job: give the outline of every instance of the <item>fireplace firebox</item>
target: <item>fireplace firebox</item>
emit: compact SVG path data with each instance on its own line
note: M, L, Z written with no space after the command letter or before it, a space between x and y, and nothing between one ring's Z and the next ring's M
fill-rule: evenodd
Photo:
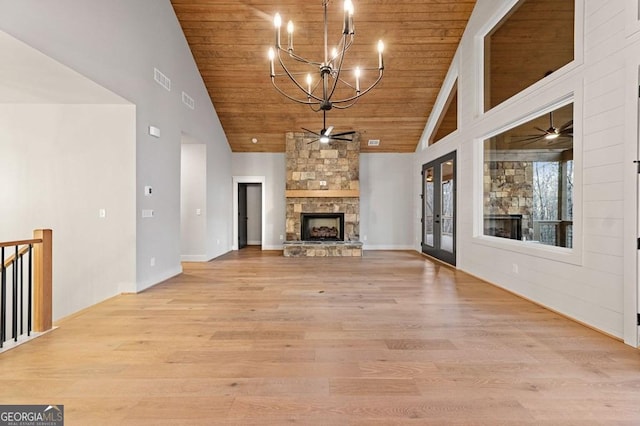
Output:
M344 213L301 213L301 239L304 241L344 241Z

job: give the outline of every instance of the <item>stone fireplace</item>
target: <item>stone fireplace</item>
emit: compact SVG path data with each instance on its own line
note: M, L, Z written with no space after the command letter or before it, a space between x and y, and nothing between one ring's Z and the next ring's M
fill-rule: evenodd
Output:
M359 240L359 142L356 138L353 142L337 141L324 144L306 137L304 133L288 132L286 138L286 240L284 244L284 256L361 256L362 246ZM316 224L308 225L309 219Z

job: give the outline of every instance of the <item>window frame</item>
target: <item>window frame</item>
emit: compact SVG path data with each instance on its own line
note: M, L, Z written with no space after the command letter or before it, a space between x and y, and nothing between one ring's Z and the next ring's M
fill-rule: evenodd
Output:
M581 265L583 255L582 246L583 236L582 219L583 215L582 194L582 145L580 140L581 122L581 95L572 91L538 108L530 110L523 115L494 128L473 140L474 162L474 209L473 238L474 242L490 247L572 264ZM574 179L573 208L573 225L572 248L560 247L497 237L484 234L484 143L486 139L493 137L545 114L573 102L574 128L573 148L574 152L573 165Z
M493 16L486 20L485 24L480 28L474 39L475 63L475 70L480 82L477 86L475 97L474 116L477 118L501 113L505 109L509 109L512 105L529 96L548 85L553 84L584 63L584 1L574 0L574 59L549 75L541 79L490 109L485 110L485 95L487 82L486 75L485 51L486 47L485 41L487 36L494 31L495 27L523 0L509 0L502 5ZM636 1L640 4L640 0L626 0L630 1ZM638 25L640 30L640 22Z

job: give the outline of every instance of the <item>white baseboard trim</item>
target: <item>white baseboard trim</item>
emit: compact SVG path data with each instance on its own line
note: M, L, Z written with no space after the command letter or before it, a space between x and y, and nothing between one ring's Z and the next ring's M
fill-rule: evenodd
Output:
M263 243L259 240L254 240L256 241L247 241L247 245L253 245L253 246L257 245L261 245Z

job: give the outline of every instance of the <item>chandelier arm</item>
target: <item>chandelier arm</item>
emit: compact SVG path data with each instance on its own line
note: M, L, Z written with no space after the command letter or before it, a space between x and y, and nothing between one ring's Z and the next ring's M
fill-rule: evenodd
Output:
M291 81L304 93L307 95L308 101L302 101L296 100L297 102L304 103L321 103L322 99L304 89L301 84L297 81L293 75L288 69L284 63L280 55L280 51L278 51L278 60L282 68ZM277 86L275 82L275 78L272 76L272 83L278 91L286 96L290 99L296 99L288 95ZM311 99L313 99L318 102L311 102Z
M332 102L333 108L344 109L352 105L346 106L341 106L340 104L351 102L356 100L370 91L380 82L383 76L383 69L379 69L380 73L376 81L370 86L366 89L358 94L349 98L334 100Z
M360 97L356 97L353 101L353 102L347 105L333 104L332 108L341 110L349 108L356 104L359 98Z
M343 46L342 52L339 63L334 80L333 86L327 99L331 99L336 89L337 85L340 80L340 75L342 68L343 63L346 50L347 40L346 42L347 36L348 35L343 35L343 40L342 44Z
M318 104L321 102L319 101L310 101L309 99L303 100L295 98L285 92L276 85L274 76L271 79L272 84L277 91L290 100L301 104L314 105Z
M293 59L299 62L305 63L313 66L320 67L322 64L319 62L312 61L298 55L292 51L286 50L280 47L278 47L278 54L280 57L280 52L284 52L285 53ZM283 61L280 59L279 57L280 61Z

